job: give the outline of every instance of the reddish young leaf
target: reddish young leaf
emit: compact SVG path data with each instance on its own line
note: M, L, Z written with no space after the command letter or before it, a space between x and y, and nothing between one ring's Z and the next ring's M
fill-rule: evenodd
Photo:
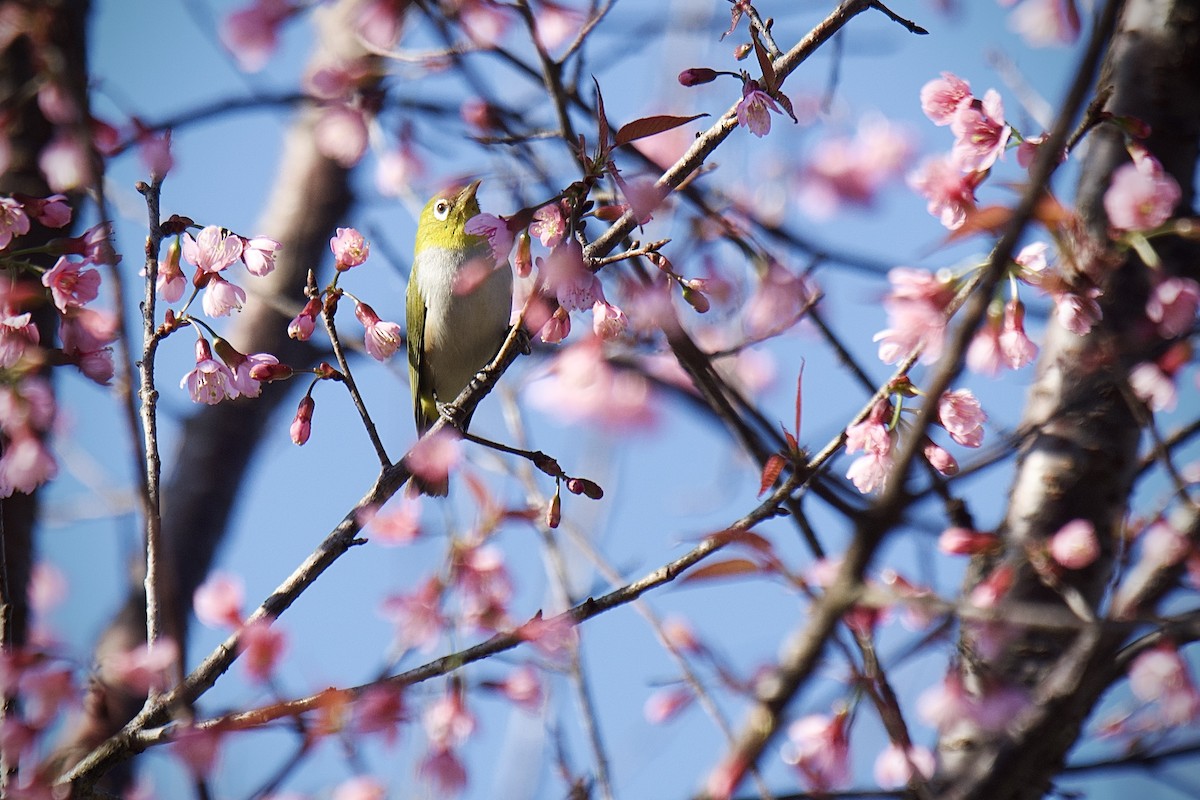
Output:
M798 376L795 405L795 425L794 430L796 438L800 435L802 418L802 383L805 361L802 357ZM790 443L793 449L797 449L795 441L793 439Z
M754 550L773 556L773 546L770 541L761 535L748 530L734 529L728 529L706 537L722 545L733 544L742 544Z
M760 67L762 71L762 86L769 93L778 88L777 76L769 55L759 39L757 29L751 26L752 43Z
M950 232L945 241L947 244L964 239L979 233L997 233L1012 217L1012 209L1004 206L993 205L966 212L966 219L960 227Z
M600 158L607 158L610 138L610 129L605 110L604 103L598 80L593 77L596 89L598 128L599 141L598 146Z
M787 461L782 455L775 453L770 456L764 466L762 471L760 489L758 493L760 497L769 489L773 486L783 469L787 465Z
M622 126L616 133L615 146L619 147L639 139L644 138L668 131L707 115L706 113L688 116L658 115L641 118L630 122Z
M758 564L748 559L731 559L712 563L691 571L681 579L681 583L732 577L760 572L761 568Z

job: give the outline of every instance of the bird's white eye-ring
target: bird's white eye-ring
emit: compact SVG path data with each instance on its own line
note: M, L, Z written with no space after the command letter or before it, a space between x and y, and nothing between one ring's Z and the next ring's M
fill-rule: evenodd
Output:
M438 221L444 221L447 219L450 208L450 203L444 199L439 199L434 206L434 215Z

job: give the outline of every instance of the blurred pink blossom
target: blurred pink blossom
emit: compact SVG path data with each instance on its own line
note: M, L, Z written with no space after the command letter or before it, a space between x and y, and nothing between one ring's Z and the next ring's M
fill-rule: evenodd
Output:
M927 82L921 89L920 98L922 110L929 119L939 126L951 125L959 106L973 97L969 83L951 72L942 72L940 77Z
M1071 44L1077 40L1080 32L1080 21L1074 0L1025 0L1009 15L1009 28L1022 37L1030 47L1041 47Z
M265 682L270 680L287 647L286 634L274 624L273 618L262 617L249 623L242 628L238 643L241 654L241 662L250 679L256 682Z
M219 33L222 43L235 58L243 71L256 72L263 68L277 47L279 29L295 9L285 0L254 0L250 5L228 15L222 22Z
M961 445L974 448L981 446L984 436L983 423L987 421L987 414L983 411L979 399L968 389L960 389L944 392L938 404L938 419L954 441Z
M1156 323L1159 336L1170 339L1190 332L1195 323L1197 309L1200 304L1200 284L1190 278L1178 277L1170 277L1159 282L1150 293L1145 306L1147 318Z
M1100 554L1100 545L1096 535L1094 523L1085 519L1075 519L1065 525L1051 537L1048 546L1049 553L1056 562L1067 569L1081 569L1093 563Z
M670 722L692 703L695 699L695 694L688 686L670 686L658 689L649 696L643 705L643 716L651 725L661 725Z
M792 723L787 730L788 741L782 747L783 760L797 769L802 779L811 791L819 793L829 792L845 785L849 780L849 744L846 728L847 713L839 712L832 717L818 714L805 716Z
M921 746L913 746L906 749L892 743L887 746L876 759L874 767L874 777L878 785L885 789L896 789L907 785L913 777L914 769L923 779L932 778L936 766L934 756L929 749Z
M910 187L928 200L927 209L929 213L938 218L942 225L950 230L958 229L965 222L967 213L975 209L975 191L982 177L982 173L970 172L964 173L949 155L938 155L927 159L906 177Z
M1146 231L1157 227L1169 219L1181 197L1179 185L1172 176L1163 172L1161 165L1154 157L1147 154L1133 162L1121 165L1113 173L1110 185L1103 196L1103 204L1111 226L1119 231Z
M209 575L205 582L198 587L193 596L193 607L197 620L207 626L215 628L227 627L236 628L242 625L242 608L244 601L244 583L240 577L231 573L217 571Z
M369 137L366 116L362 110L343 104L335 104L325 108L314 126L314 138L319 152L342 167L348 169L356 165L367 151Z
M335 787L332 794L332 800L387 800L387 789L379 779L368 775L357 775L342 782Z
M397 645L403 649L416 648L424 652L431 652L436 646L447 623L440 610L442 590L442 585L436 577L431 577L410 593L397 593L386 598L382 606L381 613L396 626Z

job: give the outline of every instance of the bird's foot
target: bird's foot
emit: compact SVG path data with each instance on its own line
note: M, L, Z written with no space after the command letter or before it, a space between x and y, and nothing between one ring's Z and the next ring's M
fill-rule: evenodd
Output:
M447 423L460 431L465 431L466 425L466 420L465 416L460 408L452 403L445 403L437 402L436 404L439 415L445 419Z
M517 329L516 336L516 345L522 355L529 356L532 352L531 337L529 332L524 327Z

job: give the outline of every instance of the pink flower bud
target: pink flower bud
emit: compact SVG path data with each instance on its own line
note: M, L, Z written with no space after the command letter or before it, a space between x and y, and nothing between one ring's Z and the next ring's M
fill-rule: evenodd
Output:
M297 445L303 445L308 441L311 434L311 423L315 406L315 402L310 395L305 395L300 402L295 416L290 427L291 440Z
M1058 564L1069 569L1081 569L1093 563L1100 553L1100 546L1096 536L1093 523L1084 519L1076 519L1063 526L1051 539L1048 547L1050 555Z
M706 68L689 68L680 72L678 76L678 80L681 85L687 87L709 83L716 79L718 73L712 69Z

